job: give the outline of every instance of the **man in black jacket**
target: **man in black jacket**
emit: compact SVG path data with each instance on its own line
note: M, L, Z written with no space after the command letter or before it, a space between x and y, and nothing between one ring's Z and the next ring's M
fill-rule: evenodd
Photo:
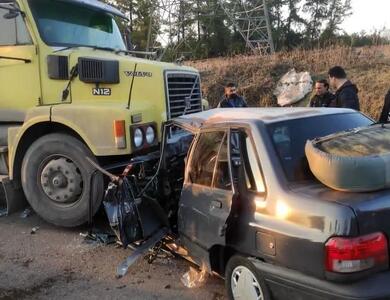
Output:
M330 86L336 90L335 97L334 101L331 104L332 107L347 108L355 109L356 110L360 110L359 100L358 95L358 90L356 86L352 82L347 79L347 75L343 68L339 66L335 66L328 71Z
M247 107L247 104L245 100L241 97L237 95L237 91L236 87L234 83L230 83L225 86L224 91L224 96L218 105L218 107L224 108L243 107Z
M386 95L385 98L384 105L380 116L379 123L389 123L390 121L390 90L389 90Z
M309 105L311 107L329 107L332 101L334 100L335 96L331 93L329 91L329 85L327 81L328 80L323 79L321 80L316 81L315 86L315 94L311 99Z

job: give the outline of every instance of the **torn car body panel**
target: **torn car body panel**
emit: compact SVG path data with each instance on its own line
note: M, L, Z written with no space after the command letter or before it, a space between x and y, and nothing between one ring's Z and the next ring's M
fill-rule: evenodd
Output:
M295 283L299 284L301 278L309 278L307 291L293 290L290 299L315 298L329 298L332 294L338 299L360 298L357 285L348 285L348 281L355 281L367 286L375 278L388 278L390 274L388 263L387 238L390 222L379 213L389 211L390 206L379 198L390 191L360 196L334 191L322 185L313 177L303 153L306 140L334 132L372 124L372 120L358 112L342 109L285 108L281 109L246 109L220 109L179 117L165 124L160 158L145 159L144 168L145 177L146 187L142 189L142 199L153 198L166 213L170 227L169 234L175 238L179 246L184 247L190 259L200 266L206 266L209 272L214 272L232 281L232 269L229 263L246 259L246 265L257 269L267 283L262 288L271 290L276 299L285 299L290 290L291 272L298 274ZM384 260L374 258L367 263L337 263L333 265L324 263L329 255L327 246L328 240L339 239L376 240L364 235L373 234L382 242ZM390 287L384 287L380 292L376 291L372 295L381 295L385 298L390 298ZM272 268L282 269L277 285L270 282L275 278ZM362 217L360 213L363 209L371 214L371 218ZM345 272L333 271L333 266L345 268ZM331 292L327 287L331 281L335 288ZM142 177L137 172L131 176ZM377 276L380 271L387 276ZM147 164L154 166L148 171ZM368 228L369 232L362 230Z

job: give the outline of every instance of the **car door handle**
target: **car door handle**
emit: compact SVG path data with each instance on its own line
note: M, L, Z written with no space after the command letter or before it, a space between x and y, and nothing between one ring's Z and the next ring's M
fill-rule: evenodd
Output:
M214 208L220 208L218 209L222 208L222 202L216 200L212 200L211 203L211 207Z

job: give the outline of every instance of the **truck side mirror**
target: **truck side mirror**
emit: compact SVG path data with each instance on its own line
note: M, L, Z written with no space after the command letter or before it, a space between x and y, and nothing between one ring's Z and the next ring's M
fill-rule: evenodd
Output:
M8 6L4 5L1 4L4 1L0 1L0 7L1 9L8 10L8 13L5 13L3 16L4 19L14 19L19 16L20 13L24 18L25 14L25 13L18 8L16 2L12 0L9 1L6 1L12 6L6 5Z
M3 18L6 19L12 19L16 18L19 14L19 12L18 11L10 10L9 11L9 12L3 15Z

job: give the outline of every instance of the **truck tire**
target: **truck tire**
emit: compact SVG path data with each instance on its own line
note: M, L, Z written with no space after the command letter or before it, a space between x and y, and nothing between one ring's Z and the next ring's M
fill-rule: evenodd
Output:
M23 159L21 173L22 184L25 195L29 203L36 213L48 222L59 226L70 227L78 226L88 221L91 189L90 177L94 169L86 159L88 157L96 161L96 159L90 150L81 141L67 134L53 133L44 136L35 141L28 149ZM99 173L95 173L93 185L92 214L94 215L98 209L102 200L104 189L103 176Z
M269 291L267 286L263 277L251 262L247 259L241 256L236 255L231 258L227 264L225 274L225 282L228 298L231 300L240 299L253 300L251 299L262 300L269 300L271 299Z

